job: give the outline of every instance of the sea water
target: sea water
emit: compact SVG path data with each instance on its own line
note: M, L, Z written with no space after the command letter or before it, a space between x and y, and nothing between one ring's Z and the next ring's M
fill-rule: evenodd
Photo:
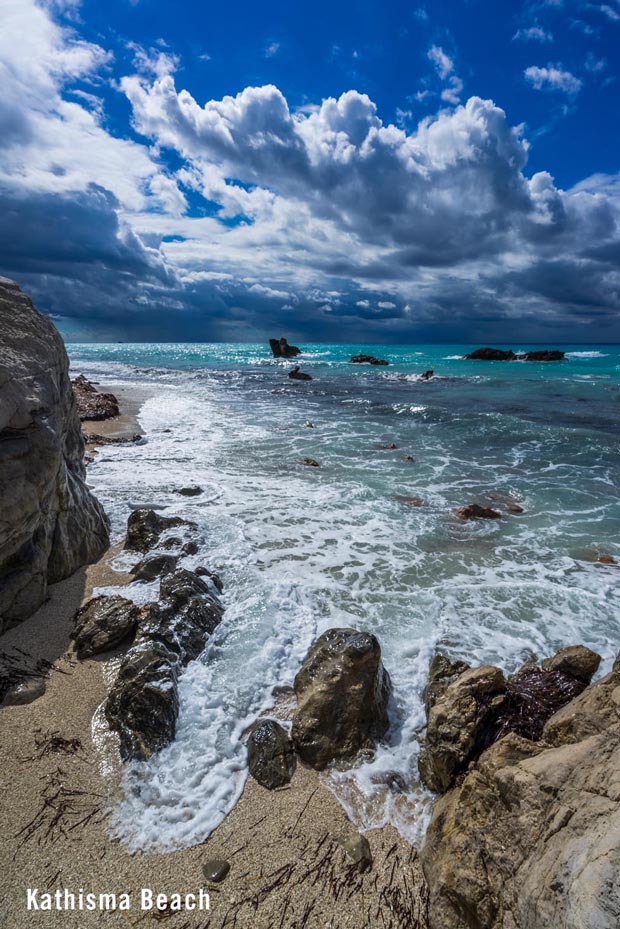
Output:
M114 827L131 848L172 849L202 841L216 828L239 797L247 775L244 733L257 716L274 705L273 688L291 684L310 643L328 627L347 626L377 634L393 685L390 730L373 758L344 771L322 775L361 830L392 822L409 841L419 843L427 821L430 795L420 786L416 764L424 718L422 695L430 657L436 649L473 663L495 663L510 673L526 660L544 657L565 644L584 643L602 654L607 671L620 645L620 568L593 562L594 550L620 556L620 346L566 346L566 360L556 363L465 361L466 346L307 345L298 361L314 380L300 383L286 377L292 363L271 358L266 344L68 345L73 375L81 372L100 382L147 386L151 394L139 417L146 434L142 443L101 447L87 477L111 517L114 536L121 539L132 507L152 507L196 522L200 552L182 560L190 568L203 564L218 571L224 583L225 617L200 658L189 665L182 677L176 741L147 763L128 765ZM473 501L518 502L525 512L494 521L459 522L455 509ZM142 603L157 595L157 585L132 584L122 592ZM363 352L389 359L389 367L349 365L350 356ZM192 483L204 488L201 496L184 498L175 491ZM428 506L408 506L401 497L420 497ZM320 461L318 469L301 464L305 456ZM419 376L430 367L436 376L425 382ZM127 567L127 553L116 564Z

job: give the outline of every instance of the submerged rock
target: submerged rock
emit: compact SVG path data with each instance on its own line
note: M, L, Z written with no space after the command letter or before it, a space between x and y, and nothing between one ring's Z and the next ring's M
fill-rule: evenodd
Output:
M355 364L368 364L377 366L385 366L389 365L388 360L380 359L370 355L360 354L351 357L350 363Z
M160 586L161 598L159 603L152 603L143 608L138 639L122 661L118 675L105 706L105 715L112 729L119 733L120 751L122 759L146 759L174 739L178 709L177 679L181 668L202 652L209 637L222 619L223 608L214 589L191 571L180 569L163 577Z
M201 495L204 489L197 485L193 485L180 488L176 491L179 495L190 497Z
M302 372L298 365L288 373L288 378L298 380L308 381L312 380L312 376L306 372Z
M109 419L120 415L120 410L117 398L112 393L102 393L87 379L83 375L79 375L72 383L73 392L75 396L79 418L83 421L88 420L97 421Z
M476 503L457 509L455 513L456 517L462 520L489 519L502 519L501 513L489 507L484 507Z
M289 345L286 338L282 337L279 339L272 338L268 340L274 357L281 358L290 358L295 357L301 354L301 349L293 345Z
M436 802L421 854L421 860L430 891L429 908L429 929L550 929L616 929L620 922L620 773L620 667L584 691L547 721L541 742L533 742L511 733L487 749L459 785Z
M320 463L317 460L310 457L305 457L307 458L302 459L302 464L303 464L310 467L320 467Z
M125 549L145 553L156 545L162 533L169 528L181 525L186 521L178 517L162 517L154 511L149 509L136 509L130 515L128 521Z
M140 608L131 601L120 596L100 596L91 599L77 611L72 636L78 658L83 659L111 650L135 635L140 617Z
M15 282L0 277L0 326L2 333L0 395L0 633L31 615L46 599L48 586L72 575L77 569L98 559L110 545L108 521L102 507L87 487L82 432L69 377L69 364L62 338L48 318L40 314Z
M131 573L134 577L136 581L143 581L150 582L161 576L170 573L176 569L178 558L170 554L160 554L143 560L132 569Z
M379 642L373 635L345 628L329 630L315 641L295 679L295 691L299 705L293 719L292 739L299 756L314 768L323 769L332 761L339 759L351 759L362 749L372 748L388 729L389 723L387 706L391 690L390 678L382 663Z
M195 574L200 577L206 577L212 582L219 593L223 593L223 583L219 575L203 566L198 566L194 571Z
M248 762L249 772L260 785L270 790L281 787L289 783L295 771L296 761L292 743L283 727L272 719L259 720L253 727L248 738Z

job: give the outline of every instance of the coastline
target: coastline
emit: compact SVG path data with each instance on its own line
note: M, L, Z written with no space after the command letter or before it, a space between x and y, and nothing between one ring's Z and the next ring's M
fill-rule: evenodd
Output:
M28 887L52 893L57 889L101 893L129 893L134 903L130 911L106 914L110 926L138 925L152 916L138 909L142 887L165 893L195 893L203 886L212 894L208 926L252 927L334 925L343 929L375 925L425 927L425 887L416 851L390 825L367 833L374 860L373 870L359 875L335 840L341 834L355 832L342 807L316 773L300 764L289 787L269 793L249 777L238 803L205 843L171 853L129 853L108 831L109 810L119 799L120 762L109 764L113 753L103 751L93 720L107 693L110 667L124 650L109 653L101 658L77 662L71 650L69 635L77 607L91 596L95 587L128 583L131 577L112 570L110 563L119 549L117 544L98 562L50 588L48 602L26 621L7 632L0 643L2 650L22 649L36 660L42 658L54 664L44 694L29 705L2 708L0 766L4 795L11 798L2 824L5 835L0 856L5 876L1 905L11 929L39 925L88 928L102 923L99 912L46 911L39 914L26 909ZM149 393L107 385L120 398L122 415L112 420L82 423L84 431L121 439L141 432L136 415ZM219 886L207 885L201 872L205 861L221 857L231 862L230 874ZM165 913L167 926L206 926L204 912Z

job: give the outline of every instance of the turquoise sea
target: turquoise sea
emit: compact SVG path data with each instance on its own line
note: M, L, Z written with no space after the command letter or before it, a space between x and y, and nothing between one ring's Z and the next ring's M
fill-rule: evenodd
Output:
M620 644L620 567L596 561L603 553L620 559L620 346L564 346L566 360L556 363L465 361L468 345L401 346L304 344L298 363L314 380L296 383L286 376L293 363L272 359L268 344L133 344L68 345L73 375L82 372L103 384L141 385L150 391L140 417L146 436L140 444L104 447L88 470L89 480L106 506L119 539L132 506L153 506L197 521L200 553L185 560L190 568L204 562L220 571L225 585L226 617L204 654L183 674L178 738L152 762L132 767L125 778L125 797L116 817L116 830L132 847L178 847L200 841L220 822L240 794L246 775L242 733L257 714L274 705L273 688L291 683L310 641L327 627L348 625L377 634L394 687L391 730L374 758L349 771L325 774L330 786L362 829L392 821L410 841L417 843L425 825L429 799L417 778L418 739L424 719L421 697L430 655L436 647L475 663L495 662L510 672L531 656L543 657L563 645L582 642L600 651L608 668ZM461 522L453 510L474 500L497 507L505 516L497 521ZM352 366L347 359L361 352L388 359L389 367ZM152 585L132 584L128 593L142 602L157 593ZM199 483L204 493L191 499L178 496L176 488ZM303 465L305 456L321 462L318 468ZM430 368L436 376L423 382L419 375ZM415 506L403 499L416 497L427 505ZM541 346L509 345L517 352ZM524 513L508 512L516 502Z

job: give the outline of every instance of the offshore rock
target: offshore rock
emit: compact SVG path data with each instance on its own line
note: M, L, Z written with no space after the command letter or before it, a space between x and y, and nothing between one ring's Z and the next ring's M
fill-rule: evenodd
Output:
M295 346L288 344L286 338L282 337L279 339L272 338L268 340L274 357L279 358L291 358L300 355L302 350Z
M620 885L617 879L620 867L620 664L610 674L584 690L546 723L542 740L536 743L511 733L486 750L460 784L436 802L420 856L430 890L429 929L543 929L615 929L620 923Z
M90 600L77 611L72 636L78 659L84 659L110 650L136 635L141 609L131 601L120 596L99 596Z
M32 614L45 601L48 585L68 577L83 565L96 561L109 546L108 522L102 507L85 484L84 443L69 377L69 365L62 338L51 322L34 308L30 300L14 282L0 278L0 326L2 330L2 355L0 361L0 633Z
M456 517L462 520L491 519L501 519L502 517L499 512L489 507L484 507L476 503L459 508L455 513Z
M276 721L269 719L260 720L253 726L248 739L248 762L249 772L260 785L270 790L281 787L289 783L295 771L296 761L292 743L283 727Z
M497 361L515 360L516 356L512 350L504 350L488 347L484 347L475 350L472 352L463 356L467 359L472 360Z
M156 545L161 535L166 529L184 524L184 520L179 517L162 517L153 510L145 509L136 509L130 515L128 521L125 549L145 553Z
M380 645L375 636L347 628L329 630L319 637L310 649L295 679L295 691L299 706L293 718L292 739L297 752L306 763L319 770L336 759L352 759L362 749L372 748L388 729L388 703L391 690L390 678L382 663Z
M110 726L119 735L121 756L124 760L135 759L144 760L174 740L178 710L178 678L181 668L202 652L209 637L222 619L223 608L213 585L209 585L191 571L181 569L162 578L160 602L148 604L143 609L138 638L121 663L118 675L105 706L105 714Z
M373 356L362 354L351 356L350 363L355 364L368 364L376 366L385 366L390 365L388 361L383 359L379 359Z
M100 392L84 375L80 375L71 383L75 397L78 413L80 420L100 421L118 416L120 411L117 399L113 394Z
M308 381L312 380L312 376L309 373L301 371L299 366L295 366L288 374L288 378L296 380Z

